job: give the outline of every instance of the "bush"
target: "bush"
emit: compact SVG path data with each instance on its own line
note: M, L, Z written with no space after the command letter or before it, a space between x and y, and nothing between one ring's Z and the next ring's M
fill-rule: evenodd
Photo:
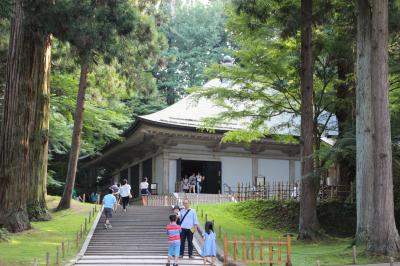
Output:
M261 229L270 229L294 233L298 231L299 213L299 202L295 201L261 200L252 200L250 201L240 202L232 207L232 211L241 216L252 221L254 225ZM355 204L350 204L332 201L318 205L317 210L318 219L323 230L328 234L334 236L347 237L354 236L356 228L356 209Z
M0 242L8 242L10 239L10 233L4 228L0 228Z

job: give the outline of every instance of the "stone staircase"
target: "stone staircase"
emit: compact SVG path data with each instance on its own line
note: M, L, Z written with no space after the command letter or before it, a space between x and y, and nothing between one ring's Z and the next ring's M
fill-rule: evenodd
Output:
M167 261L168 244L165 227L168 222L168 218L171 211L171 207L155 207L129 206L127 213L123 213L120 208L114 213L111 221L112 225L112 229L104 229L104 214L100 219L84 254L74 265L84 266L95 265L137 265L148 266L165 265ZM186 246L184 259L179 261L179 266L194 265L202 265L203 261L196 251L194 252L195 258L189 260L187 254L187 243Z

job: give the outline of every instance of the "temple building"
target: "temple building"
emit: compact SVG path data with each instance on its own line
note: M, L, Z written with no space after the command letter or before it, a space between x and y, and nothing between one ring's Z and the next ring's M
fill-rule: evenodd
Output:
M221 143L222 136L227 131L242 128L245 124L244 120L233 123L221 123L215 128L215 132L211 133L200 130L204 118L218 114L222 109L210 100L202 98L199 100L189 95L169 107L154 113L138 117L136 121L124 134L124 141L111 144L104 148L101 156L86 159L81 162L80 177L85 179L86 186L96 183L96 178L103 173L108 173L108 183L120 183L122 179L127 178L136 194L140 180L144 177L148 177L149 183L153 183L153 193L162 194L172 193L180 189L177 185L185 175L189 176L193 173L200 173L206 177L203 193L221 193L228 187L235 187L238 183L255 184L259 182L266 182L281 181L286 182L298 180L301 174L300 159L300 145L279 142L269 137L250 145L231 143ZM289 119L288 115L283 114L265 122L272 126L278 124L284 120ZM214 79L205 84L205 89L209 86L229 86L229 82L224 82L218 79ZM298 129L289 127L275 134L289 134L298 135Z

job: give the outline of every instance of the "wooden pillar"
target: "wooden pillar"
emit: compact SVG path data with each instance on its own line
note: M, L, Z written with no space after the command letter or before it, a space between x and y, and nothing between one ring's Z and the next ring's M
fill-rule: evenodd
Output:
M165 194L172 192L174 191L169 191L169 160L168 153L166 152L164 152L163 157L163 164L162 181L163 179L162 193Z
M294 183L295 181L295 160L289 160L289 181L290 183Z
M258 158L256 157L252 157L252 185L256 185L256 178L258 175Z
M139 165L139 181L140 183L143 177L143 162L140 162Z

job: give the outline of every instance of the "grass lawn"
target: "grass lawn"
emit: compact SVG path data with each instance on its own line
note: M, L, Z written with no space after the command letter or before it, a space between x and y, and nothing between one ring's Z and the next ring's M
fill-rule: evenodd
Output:
M256 239L261 236L265 239L272 237L274 240L288 232L265 229L258 229L254 222L249 219L244 218L235 211L235 203L225 203L223 204L202 204L198 205L198 218L204 227L205 217L201 218L201 211L207 214L207 220L215 220L215 230L218 235L218 227L221 226L222 230L222 235L226 233L230 236L238 236L239 240L243 234L249 239L252 234ZM294 266L309 266L316 265L316 261L320 260L321 265L341 265L352 264L352 251L350 238L330 238L318 243L308 244L292 239L292 262ZM361 264L372 263L382 261L382 258L376 257L366 257L363 251L358 250L357 263ZM220 247L223 248L223 241L222 238L218 241ZM241 250L240 240L239 242L238 249ZM256 248L256 256L258 253L257 246Z
M78 252L85 238L81 241L78 248L76 248L76 232L80 230L81 225L88 216L94 205L86 203L81 203L73 200L71 209L59 212L51 212L52 220L44 222L31 222L32 229L21 233L11 234L11 238L9 242L4 242L0 243L0 266L11 265L33 265L35 256L38 260L39 265L45 265L46 256L46 252L50 252L50 263L54 266L57 247L59 245L61 251L61 242L65 241L65 249L67 249L67 242L69 239L70 245L70 249L64 260L68 260L74 257ZM48 206L50 210L55 209L61 197L48 196L47 200ZM92 224L88 225L89 230Z

